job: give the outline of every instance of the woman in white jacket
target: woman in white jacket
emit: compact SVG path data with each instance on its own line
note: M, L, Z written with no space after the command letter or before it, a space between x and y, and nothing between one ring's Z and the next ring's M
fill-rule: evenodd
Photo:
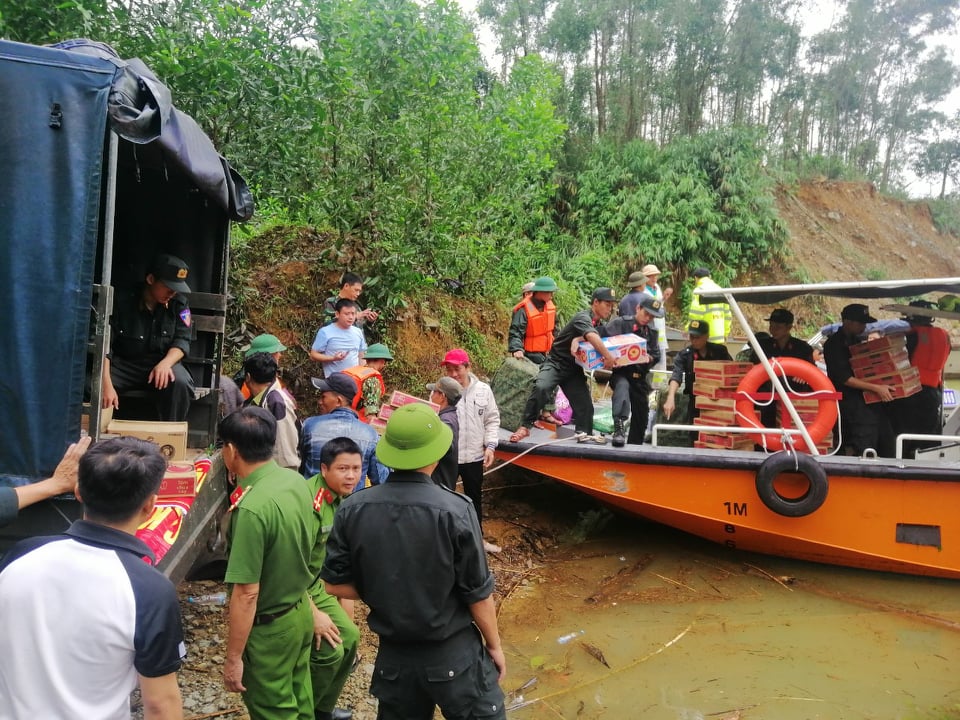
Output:
M458 468L464 492L472 500L482 530L482 491L483 471L492 465L498 440L499 412L493 393L489 385L479 380L470 370L470 357L464 349L456 348L446 353L441 363L446 375L455 379L463 388L460 402L456 405L459 425ZM483 541L486 552L498 552L502 549L491 542Z

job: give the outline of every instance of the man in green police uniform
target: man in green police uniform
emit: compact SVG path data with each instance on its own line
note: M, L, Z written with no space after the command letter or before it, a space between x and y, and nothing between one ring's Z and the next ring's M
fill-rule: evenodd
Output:
M320 472L307 481L313 497L313 507L318 523L318 530L311 558L311 571L316 579L309 590L313 608L314 643L311 651L310 668L315 705L315 720L350 720L352 711L334 707L357 656L359 641L359 630L351 620L354 602L350 600L341 600L327 593L319 575L326 553L326 543L333 526L334 516L342 498L350 495L361 479L363 459L359 446L350 438L338 437L327 442L320 452Z
M229 628L223 681L228 691L241 692L251 720L313 720L314 712L309 663L313 628L311 606L306 593L314 579L310 559L318 535L309 487L296 472L279 467L272 459L276 435L276 421L266 409L247 406L222 419L219 426L223 459L228 471L237 477L237 488L231 496L230 548L225 580L232 585L228 619Z
M186 281L190 270L183 260L172 255L160 254L152 263L143 283L125 294L118 293L111 319L111 347L104 363L102 377L102 405L103 409L120 407L119 396L131 390L152 389L158 393L160 420L185 421L195 389L193 378L181 362L190 350L192 320L189 306L182 294L191 291Z

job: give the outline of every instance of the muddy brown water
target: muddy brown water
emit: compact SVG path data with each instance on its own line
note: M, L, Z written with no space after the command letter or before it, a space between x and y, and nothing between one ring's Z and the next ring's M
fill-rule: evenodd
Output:
M960 717L960 592L959 582L855 570L732 551L656 524L608 513L570 490L548 483L526 489L525 502L566 522L568 534L524 570L501 570L497 576L503 595L498 613L508 662L508 715L517 718L601 718L659 720L806 720L810 719L941 720ZM512 525L530 525L520 503ZM519 501L523 489L505 490Z

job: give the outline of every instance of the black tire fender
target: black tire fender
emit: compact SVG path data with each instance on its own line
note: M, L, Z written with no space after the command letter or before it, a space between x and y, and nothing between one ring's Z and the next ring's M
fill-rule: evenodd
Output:
M758 495L767 508L780 515L787 517L801 517L811 514L821 507L825 501L828 493L828 479L825 470L813 456L803 453L783 451L771 455L761 464L756 477L756 487ZM801 473L808 479L809 488L802 496L795 498L784 497L776 490L775 483L777 477L784 473Z

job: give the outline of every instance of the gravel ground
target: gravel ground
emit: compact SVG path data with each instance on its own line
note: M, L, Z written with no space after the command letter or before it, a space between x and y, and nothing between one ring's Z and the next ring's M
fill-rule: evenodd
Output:
M227 606L196 604L187 602L188 597L217 593L226 590L225 584L213 581L184 582L179 588L188 655L179 674L179 682L182 694L185 720L243 720L249 718L240 695L225 691L222 680L222 671L225 654L227 634ZM357 620L361 633L361 660L356 670L349 679L341 695L340 706L352 709L354 720L376 720L377 702L368 691L376 649L376 636L369 631L365 621L366 607L357 602ZM134 697L134 718L139 719L143 717L138 698Z

